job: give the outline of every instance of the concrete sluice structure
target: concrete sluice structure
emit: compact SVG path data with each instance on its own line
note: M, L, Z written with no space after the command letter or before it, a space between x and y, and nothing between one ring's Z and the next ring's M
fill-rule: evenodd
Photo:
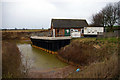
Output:
M57 54L57 51L63 47L69 44L71 39L71 37L43 37L35 36L31 36L30 38L32 42L32 46L40 49L49 53L56 54Z

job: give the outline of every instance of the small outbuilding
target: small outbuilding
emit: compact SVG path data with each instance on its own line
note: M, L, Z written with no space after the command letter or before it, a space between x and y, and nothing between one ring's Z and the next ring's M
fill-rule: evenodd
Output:
M88 27L88 24L86 20L84 19L52 19L51 22L51 29L53 32L52 36L53 35L55 37L59 37L70 36L74 36L72 37L76 36L81 37L79 36L83 35L83 29L84 27Z
M53 19L51 20L51 24L52 36L55 37L63 37L67 36L76 37L83 37L83 36L85 37L90 36L88 37L93 37L94 36L95 37L99 35L102 35L104 31L104 27L90 27L85 19Z

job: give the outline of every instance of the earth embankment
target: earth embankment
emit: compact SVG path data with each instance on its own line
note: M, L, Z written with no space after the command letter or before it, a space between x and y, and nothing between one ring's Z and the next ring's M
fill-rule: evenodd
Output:
M60 57L65 60L62 61L66 61L66 62L71 64L71 63L79 68L80 68L81 71L77 73L73 73L68 77L71 78L91 78L89 77L94 78L112 78L118 75L118 48L119 50L118 46L119 42L118 43L118 38L79 38L81 39L76 39L72 40L70 44L64 47L60 50L58 52L59 59Z

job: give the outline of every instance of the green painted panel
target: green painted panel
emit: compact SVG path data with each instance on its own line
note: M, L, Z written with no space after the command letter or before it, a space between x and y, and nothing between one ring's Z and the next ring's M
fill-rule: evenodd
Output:
M70 29L65 29L65 36L70 36Z

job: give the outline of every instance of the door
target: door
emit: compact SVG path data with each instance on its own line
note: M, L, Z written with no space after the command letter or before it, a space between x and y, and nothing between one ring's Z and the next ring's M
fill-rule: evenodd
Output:
M70 29L65 29L65 36L70 36Z

